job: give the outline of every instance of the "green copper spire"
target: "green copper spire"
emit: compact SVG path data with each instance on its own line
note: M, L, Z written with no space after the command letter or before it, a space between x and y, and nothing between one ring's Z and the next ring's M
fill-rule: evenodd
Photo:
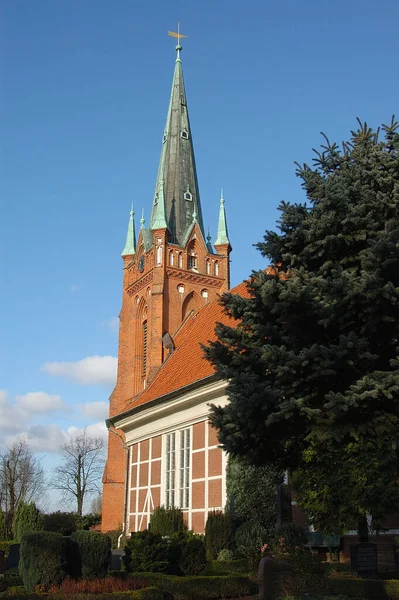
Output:
M162 142L162 148L156 184L150 223L150 229L158 228L159 212L159 193L161 181L163 183L164 205L164 216L170 235L170 241L182 245L193 222L193 214L196 213L196 219L204 237L204 233L193 145L186 98L180 54L182 49L180 42L176 47L177 55L174 72L168 112Z
M230 245L229 237L228 236L227 223L225 209L225 205L224 207L225 201L223 195L223 190L221 190L220 207L219 211L219 215L218 230L217 237L214 244L214 246L227 244Z
M154 200L152 216L151 221L151 230L167 228L165 209L164 186L163 180L159 180L159 188Z
M142 216L140 220L140 230L143 230L145 225L144 211L144 207L142 210Z
M122 257L130 255L134 255L136 250L136 239L134 223L134 216L133 203L130 212L130 216L129 220L128 229L125 247L122 252Z

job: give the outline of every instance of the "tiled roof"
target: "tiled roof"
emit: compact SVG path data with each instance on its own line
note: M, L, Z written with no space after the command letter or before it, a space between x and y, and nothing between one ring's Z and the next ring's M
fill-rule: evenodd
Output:
M228 324L234 322L223 311L218 299L204 306L201 310L188 317L174 339L175 349L163 364L148 387L128 403L124 410L129 410L145 404L167 394L174 392L207 377L215 374L215 369L204 357L201 345L216 340L215 327L217 322ZM244 296L248 294L245 281L228 292Z

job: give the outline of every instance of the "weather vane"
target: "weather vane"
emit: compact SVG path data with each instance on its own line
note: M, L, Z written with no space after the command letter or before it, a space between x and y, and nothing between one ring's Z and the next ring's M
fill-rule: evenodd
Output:
M178 46L180 46L180 41L182 38L186 38L189 37L180 33L180 22L178 22L178 32L168 31L168 35L172 37L177 38L178 42Z

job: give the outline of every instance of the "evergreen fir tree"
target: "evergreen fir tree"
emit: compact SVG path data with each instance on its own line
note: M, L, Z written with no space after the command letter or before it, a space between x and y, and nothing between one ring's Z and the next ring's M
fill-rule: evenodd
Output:
M43 515L37 507L34 502L28 503L21 501L18 506L14 523L14 538L17 542L21 542L23 537L25 534L43 530Z
M359 127L341 149L325 137L325 143L316 154L313 168L305 164L296 168L310 204L280 204L279 232L267 231L258 248L272 263L267 271L253 273L248 285L248 298L225 293L222 299L226 312L238 321L236 327L217 325L217 340L205 351L221 377L228 379L229 405L212 409L212 422L219 430L219 440L230 454L242 456L251 464L267 464L292 471L300 500L316 524L331 532L350 528L370 513L377 523L387 513L396 511L399 504L399 145L398 123L393 120L376 133L359 121Z

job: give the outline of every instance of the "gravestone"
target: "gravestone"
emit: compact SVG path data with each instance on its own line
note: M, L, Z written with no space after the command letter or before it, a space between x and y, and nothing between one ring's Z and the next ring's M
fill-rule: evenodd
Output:
M292 593L292 575L291 566L288 562L282 561L277 561L271 558L264 558L260 560L258 572L259 596L258 595L259 600L274 600L283 596L284 597Z
M374 577L377 572L377 545L369 542L361 542L350 547L351 564L352 570L356 570L358 577Z
M17 569L19 564L20 552L20 544L18 543L19 544L14 544L10 545L6 563L6 569Z
M110 570L121 570L122 566L122 562L121 560L124 554L124 549L112 549L111 552L109 567Z

